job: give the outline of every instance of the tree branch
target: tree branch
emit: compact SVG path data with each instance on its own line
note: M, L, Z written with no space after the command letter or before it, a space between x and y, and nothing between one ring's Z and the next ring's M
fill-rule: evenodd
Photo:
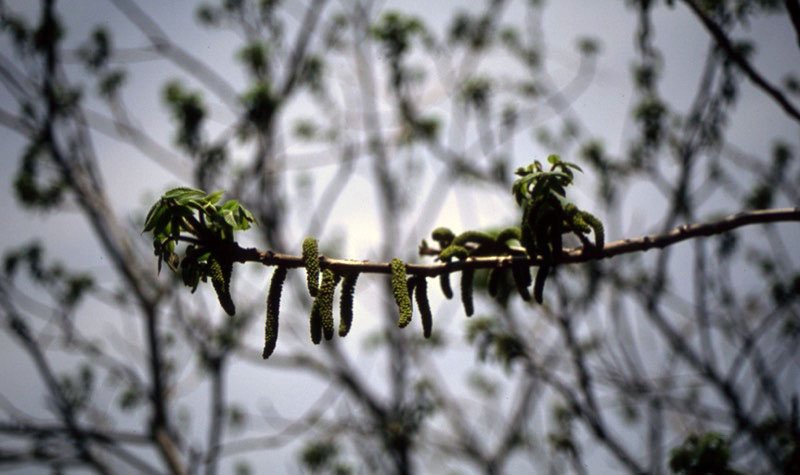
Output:
M168 35L161 29L153 19L149 16L134 2L127 0L111 0L115 7L133 23L150 41L157 52L173 61L178 66L186 71L213 91L226 105L231 106L238 103L238 96L235 90L226 79L202 61L178 46L170 40Z
M780 90L768 82L747 60L737 49L720 26L716 24L712 18L704 12L702 8L697 4L696 0L683 0L692 11L701 21L719 46L726 52L731 60L736 63L754 84L760 88L777 102L782 107L784 111L796 121L800 122L800 112L785 96Z
M800 48L800 1L796 0L784 0L783 2L786 9L789 15L796 33L798 45Z
M565 249L561 256L547 262L551 264L570 264L598 260L657 248L661 249L679 242L699 237L705 237L724 233L743 226L770 223L800 221L800 208L783 208L738 213L714 222L683 225L662 234L650 235L607 243L602 250L589 248ZM507 267L517 264L540 266L546 261L540 257L505 256L476 257L461 261L432 264L406 264L406 270L408 274L430 277L471 268L484 268ZM254 248L247 249L236 246L227 250L235 261L242 262L259 262L268 266L282 266L288 268L298 268L304 266L301 256L276 253L271 251L261 252ZM381 274L391 274L390 263L337 259L320 256L320 268L328 268L335 271ZM435 250L425 254L439 254Z

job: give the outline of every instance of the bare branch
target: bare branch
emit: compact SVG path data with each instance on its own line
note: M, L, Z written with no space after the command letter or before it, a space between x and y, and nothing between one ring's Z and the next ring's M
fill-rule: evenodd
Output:
M127 0L111 0L114 4L152 43L155 49L164 56L168 58L203 83L228 105L237 104L237 95L233 87L220 75L200 60L172 42L167 34L134 2Z
M697 17L698 17L717 43L742 70L754 84L760 88L777 102L790 117L799 122L800 122L800 112L785 96L780 90L767 81L750 63L738 50L719 25L707 14L703 10L697 3L696 0L683 0Z
M796 33L797 37L798 47L800 47L800 2L797 0L784 0L784 5L789 15Z

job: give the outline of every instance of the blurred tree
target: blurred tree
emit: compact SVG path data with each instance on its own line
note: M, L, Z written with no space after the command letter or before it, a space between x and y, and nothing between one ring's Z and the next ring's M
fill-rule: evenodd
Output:
M6 250L0 285L0 318L11 349L4 349L0 458L2 468L34 466L105 473L266 473L306 470L316 473L574 472L579 473L800 473L800 426L798 413L800 293L796 224L769 224L800 219L800 201L800 167L796 159L799 85L796 68L779 82L758 51L761 38L747 39L749 25L768 20L800 38L800 6L796 0L664 1L628 0L636 27L630 117L603 116L603 125L627 124L621 144L609 146L607 133L586 124L575 102L592 86L601 45L590 37L578 40L576 77L564 85L554 78L544 36L544 2L494 0L452 13L445 26L365 0L335 3L226 0L196 6L196 19L209 36L225 44L235 34L241 75L217 66L153 14L134 0L110 1L146 44L117 46L117 25L105 23L77 41L66 18L72 3L44 0L12 7L0 0L0 82L3 86L0 125L24 139L12 186L21 208L48 215L77 210L90 226L81 244L111 261L114 276L48 257L44 243L32 242ZM542 306L515 296L515 281L531 285L517 265L510 274L452 263L475 281L474 317L463 321L461 307L430 288L433 333L397 329L397 310L387 278L371 275L349 283L354 337L309 345L306 321L311 306L301 272L284 273L280 339L266 363L259 356L262 319L269 282L261 265L237 265L230 291L238 304L231 318L182 287L208 275L223 296L231 262L195 253L179 274L160 274L142 233L146 209L119 204L129 198L106 183L128 179L144 161L111 170L108 137L165 170L167 179L209 190L223 188L251 211L256 224L249 240L270 257L299 250L303 236L319 237L322 255L389 262L395 255L411 261L418 242L440 224L469 229L487 220L497 231L520 220L510 193L514 169L554 152L583 166L596 186L578 196L582 208L601 216L610 239L642 238L594 249L584 237L566 254L525 245L560 265L550 272ZM654 19L677 17L703 31L710 41L697 76L678 85L687 98L670 98L666 49L679 43L679 34L656 41ZM222 243L251 219L236 202L222 210L213 233ZM161 101L173 125L170 147L160 117L138 117L142 83ZM744 144L729 131L753 109L764 129L751 131ZM169 63L154 91L152 61ZM750 151L750 143L773 143L771 155ZM68 236L39 236L49 248ZM34 374L18 374L21 353ZM161 192L145 182L135 184L139 193ZM292 401L291 410L278 409L278 398ZM320 295L334 282L328 271ZM743 96L752 104L734 113ZM277 322L266 333L277 337Z

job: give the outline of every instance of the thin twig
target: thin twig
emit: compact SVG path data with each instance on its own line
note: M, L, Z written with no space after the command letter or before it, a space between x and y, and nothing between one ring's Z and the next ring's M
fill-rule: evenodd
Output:
M783 2L786 9L792 22L792 24L796 33L798 47L800 47L800 1L796 0L784 0Z
M780 90L768 82L748 61L743 54L741 54L719 25L699 6L695 0L683 0L687 5L700 20L715 40L718 45L727 53L730 59L738 65L751 81L779 104L787 114L800 123L800 112L785 96Z

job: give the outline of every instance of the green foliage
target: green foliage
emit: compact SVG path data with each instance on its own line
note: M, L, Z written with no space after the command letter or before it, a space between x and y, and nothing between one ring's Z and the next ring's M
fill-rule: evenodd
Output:
M421 21L414 17L407 16L398 12L393 11L385 13L377 23L371 28L371 35L381 43L389 57L395 59L407 52L410 46L414 35L418 34L422 34L425 30Z
M407 326L411 321L412 317L412 307L408 287L406 280L406 269L405 264L400 258L393 258L390 263L391 273L391 290L399 311L398 327L403 328Z
M59 377L58 383L65 402L71 410L78 412L87 407L91 398L92 392L95 386L95 378L91 367L84 364L78 370L75 374L65 374Z
M485 109L490 98L492 85L490 80L485 77L475 77L467 80L463 85L461 91L462 100L469 105L477 109Z
M590 213L580 210L566 199L566 188L572 184L574 179L573 170L582 171L577 165L563 161L556 155L549 155L548 160L551 166L546 172L541 163L536 161L527 167L518 169L516 173L519 177L512 186L512 192L522 212L520 241L529 256L540 256L546 261L558 258L563 251L562 238L563 233L574 233L581 241L586 249L593 246L584 235L594 232L594 248L602 249L604 242L604 230L601 222ZM546 264L540 267L537 273L534 289L534 297L538 303L542 304L544 283L552 265Z
M176 143L191 153L197 152L203 140L200 135L202 125L207 113L200 93L186 91L178 81L171 81L166 84L163 93L163 99L178 124L178 130L176 134Z
M260 81L254 85L241 96L240 100L245 109L245 114L250 128L240 130L243 136L247 136L250 130L260 131L268 129L273 117L279 101L274 95L271 84L267 81Z
M556 259L562 254L562 234L573 233L581 240L586 250L603 248L605 236L602 223L591 213L581 210L566 199L566 188L573 183L574 170L581 171L577 165L563 161L555 154L548 157L550 169L545 171L541 163L536 161L527 167L518 169L516 173L519 177L512 186L512 192L522 211L521 227L508 227L494 235L477 231L467 231L457 236L448 228L436 228L430 237L439 244L440 248L437 258L444 263L456 258L462 261L475 256L517 256L525 254L509 246L510 241L520 241L529 257L542 257L545 261ZM524 300L530 300L528 287L532 284L529 269L514 265L512 272L517 289ZM545 264L538 269L534 289L534 295L538 303L542 304L544 283L553 265ZM468 316L472 313L472 278L462 276L462 301ZM497 297L502 276L501 269L491 269L488 280L488 293ZM452 295L447 274L442 274L442 288L448 299ZM589 241L587 237L589 233L594 233L594 242ZM424 240L420 250L429 250Z
M126 78L126 72L116 69L108 72L101 76L97 85L98 94L105 99L111 99L118 95L117 94L123 84L124 85Z
M780 460L783 473L790 474L800 473L800 428L797 426L798 422L795 415L789 418L769 417L760 423L757 428L757 432L761 438L774 447L776 454ZM800 290L800 285L796 288Z
M300 458L304 466L313 473L318 473L325 469L331 469L331 473L339 473L338 467L336 461L339 455L339 449L334 441L318 441L308 443L303 449L301 453ZM344 474L349 472L340 472Z
M7 253L3 259L3 268L6 278L13 281L22 266L26 267L27 272L32 279L46 288L62 310L66 311L74 309L85 295L95 290L96 286L90 275L79 272L70 272L60 263L47 264L44 260L44 250L40 243L34 241Z
M773 146L771 166L765 174L763 181L756 183L744 200L744 207L754 209L764 209L771 206L774 198L775 190L774 184L781 181L786 172L787 167L793 159L793 153L791 147L787 144L779 142Z
M639 124L644 142L649 147L656 147L662 142L668 110L666 106L660 99L653 97L646 97L639 102L634 109L633 113L635 121Z
M315 55L311 55L306 57L300 67L298 75L298 83L307 86L313 93L324 94L325 88L323 81L325 74L325 61L320 57Z
M303 242L302 247L302 257L306 271L307 281L307 286L309 293L312 297L316 297L319 289L319 275L320 271L319 264L319 253L317 240L311 237L307 237Z
M515 334L504 329L501 324L497 319L489 317L477 317L470 320L466 330L467 341L471 344L475 344L478 352L478 357L481 361L491 358L504 364L508 370L515 359L524 356L524 345L519 340Z
M103 27L98 27L92 33L89 40L86 44L81 46L78 50L78 56L89 70L97 70L103 67L109 58L113 48L110 35L107 29Z
M413 133L412 138L418 138L427 141L434 141L442 128L442 123L439 118L432 116L425 117L415 117L413 123Z
M683 444L671 450L669 458L669 466L673 473L684 475L734 475L738 473L729 466L730 458L730 449L728 440L720 434L712 432L699 435L695 434L688 436Z
M66 189L66 183L63 178L55 177L51 179L47 183L43 183L41 170L43 162L47 166L53 160L47 149L46 144L43 140L34 142L28 145L21 158L21 163L16 175L13 186L17 197L22 204L34 208L51 208L59 204Z
M266 304L265 342L262 356L265 360L272 354L276 346L278 336L280 303L283 286L288 270L284 267L277 267L273 273L270 283Z
M481 50L490 44L492 37L491 30L491 18L487 15L472 15L465 11L461 11L455 16L449 28L449 42L456 44L464 44L471 49L477 51Z
M199 282L211 277L222 307L228 314L233 315L235 310L230 294L230 283L233 261L228 254L229 248L234 242L234 231L247 230L254 221L253 215L235 200L230 200L218 207L222 192L207 194L201 190L188 187L177 187L169 190L151 207L145 219L143 232L152 232L154 252L158 259L158 271L164 260L173 271L180 269L184 284L196 291ZM177 246L181 243L188 243L183 256L179 255Z
M242 47L239 51L237 56L240 61L245 64L250 74L257 78L263 77L268 73L269 61L269 51L267 45L261 42L254 42Z

